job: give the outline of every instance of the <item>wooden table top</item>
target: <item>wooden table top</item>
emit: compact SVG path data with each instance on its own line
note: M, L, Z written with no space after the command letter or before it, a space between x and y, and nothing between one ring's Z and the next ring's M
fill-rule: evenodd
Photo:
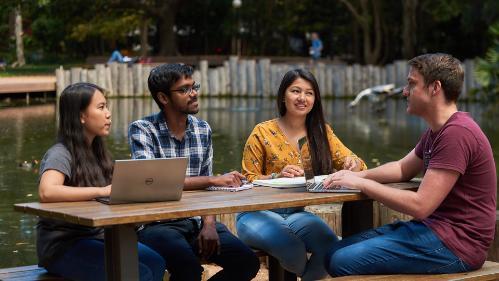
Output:
M138 224L153 221L206 215L210 215L281 208L344 202L348 201L367 200L367 196L360 193L314 193L306 192L304 188L278 189L267 187L254 187L253 189L236 192L212 191L185 191L180 201L157 202L151 203L137 203L114 205L108 205L93 201L50 203L43 203L35 202L14 204L14 210L48 218L58 219L68 222L87 226L98 227L126 224ZM410 189L416 189L419 185L418 181L388 184L394 188Z

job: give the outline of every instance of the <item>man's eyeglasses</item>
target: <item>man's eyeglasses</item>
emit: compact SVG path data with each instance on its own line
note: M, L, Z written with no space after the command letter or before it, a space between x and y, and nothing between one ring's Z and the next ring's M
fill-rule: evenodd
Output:
M189 86L182 87L178 89L171 90L171 92L178 92L182 94L183 95L189 95L191 94L193 90L197 92L200 90L200 84L198 83L194 83L193 85L189 87Z

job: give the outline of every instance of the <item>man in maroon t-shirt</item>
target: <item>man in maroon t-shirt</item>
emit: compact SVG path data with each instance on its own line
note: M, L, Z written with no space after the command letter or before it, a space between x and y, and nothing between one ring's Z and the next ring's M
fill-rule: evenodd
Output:
M494 237L497 185L496 170L490 143L479 127L468 114L457 110L456 101L462 90L464 73L460 61L448 54L427 54L416 57L409 61L410 68L404 93L408 100L407 112L419 116L425 120L429 127L413 150L401 160L388 163L376 168L360 172L340 171L329 176L324 182L325 186L332 188L338 184L361 190L365 194L393 209L413 216L414 220L407 222L396 222L346 238L335 245L325 263L329 273L334 276L357 274L410 273L448 273L463 272L480 268L486 259L488 249ZM391 188L380 183L398 182L410 180L420 172L425 175L417 192Z

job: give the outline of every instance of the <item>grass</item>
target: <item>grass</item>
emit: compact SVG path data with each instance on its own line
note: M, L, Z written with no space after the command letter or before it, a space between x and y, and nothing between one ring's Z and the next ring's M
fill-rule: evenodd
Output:
M28 64L22 67L17 67L13 68L8 65L5 70L0 70L0 77L12 77L16 76L39 75L54 75L55 71L61 64ZM80 66L83 64L73 63L71 64L63 64L64 68L67 69L74 66Z

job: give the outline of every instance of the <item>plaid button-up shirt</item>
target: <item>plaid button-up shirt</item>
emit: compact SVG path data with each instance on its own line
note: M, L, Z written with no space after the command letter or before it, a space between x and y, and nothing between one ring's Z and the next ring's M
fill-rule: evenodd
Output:
M211 129L208 123L188 114L186 131L183 140L176 139L169 130L162 111L158 113L148 116L140 120L135 121L130 124L128 133L129 143L133 159L171 158L176 157L188 157L188 164L186 174L187 177L196 176L212 176L212 165L213 153L211 137Z

